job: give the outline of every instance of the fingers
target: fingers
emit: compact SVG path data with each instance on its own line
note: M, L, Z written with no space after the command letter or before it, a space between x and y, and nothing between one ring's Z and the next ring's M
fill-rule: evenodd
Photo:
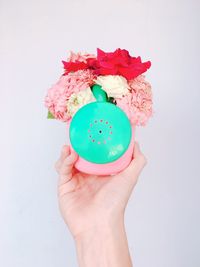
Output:
M64 160L70 153L70 147L68 145L64 145L61 151L60 157L59 158L55 164L55 168L58 173L59 173L60 168Z
M58 193L59 197L61 197L68 193L72 192L73 191L77 188L78 182L78 180L77 179L73 179L72 177L72 179L58 187Z
M72 177L74 173L74 169L73 168L75 163L78 158L78 155L73 149L70 153L70 147L68 146L63 146L60 157L56 164L56 169L59 175L59 186L69 182Z
M132 181L130 182L136 183L137 180L139 175L144 167L146 165L147 161L145 157L141 151L138 143L136 141L134 145L133 158L132 160L126 169L120 173L128 179Z
M69 175L72 171L73 166L78 158L78 154L74 151L70 151L72 152L66 157L64 159L60 167L59 174L62 175Z

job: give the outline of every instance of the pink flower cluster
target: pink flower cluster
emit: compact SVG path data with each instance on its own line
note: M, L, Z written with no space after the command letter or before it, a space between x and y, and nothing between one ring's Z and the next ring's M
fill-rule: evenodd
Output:
M150 83L147 82L144 75L140 75L134 79L129 81L128 83L130 87L130 91L126 95L121 98L117 98L116 101L118 106L126 113L132 124L140 126L144 126L152 115L153 112L152 107L153 103L152 102L152 92Z
M66 122L70 120L72 115L68 111L68 104L73 105L72 100L76 99L73 94L78 94L81 90L85 95L89 86L90 88L95 82L98 76L105 76L109 79L111 75L116 75L121 76L124 80L120 80L127 88L127 93L115 98L115 103L126 113L132 124L144 126L152 115L152 92L150 83L145 80L145 77L142 73L151 66L150 62L142 63L140 57L136 58L130 56L127 50L118 49L113 53L108 53L98 50L99 56L103 56L102 60L98 62L98 57L92 54L82 53L75 53L71 51L67 61L63 61L65 71L58 81L49 89L45 99L45 105L52 116L56 119ZM124 57L130 64L125 67L121 66L121 61ZM92 66L101 66L101 71L100 75ZM111 89L114 96L117 86L112 88ZM103 72L102 68L106 69L106 73ZM114 69L117 74L112 74ZM130 69L132 73L128 73ZM119 84L118 86L123 86ZM109 84L110 86L110 79Z
M91 70L79 70L75 72L70 72L70 73L66 75L62 75L57 83L52 86L48 91L48 93L46 97L45 98L45 105L48 109L50 113L54 116L54 118L65 122L71 119L67 112L66 104L71 95L87 88L93 84L94 83L93 81L96 77Z

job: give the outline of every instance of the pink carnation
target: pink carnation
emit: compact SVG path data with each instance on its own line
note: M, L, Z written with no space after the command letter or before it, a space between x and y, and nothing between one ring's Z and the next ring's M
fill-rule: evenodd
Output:
M77 61L87 63L87 59L90 58L96 58L96 55L92 54L77 52L79 53L75 53L72 51L70 51L70 54L67 60L69 62L75 62Z
M45 98L45 105L54 117L59 120L63 121L67 121L71 119L67 112L67 108L66 104L68 100L73 93L76 93L89 87L94 83L93 81L96 77L91 70L80 70L75 72L67 74L68 75L62 75L57 83L52 86L48 91L47 95Z
M151 85L145 80L145 76L144 75L140 75L134 79L129 81L128 83L131 89L130 90L128 94L121 98L116 98L117 105L126 113L132 124L144 126L152 115L152 96Z

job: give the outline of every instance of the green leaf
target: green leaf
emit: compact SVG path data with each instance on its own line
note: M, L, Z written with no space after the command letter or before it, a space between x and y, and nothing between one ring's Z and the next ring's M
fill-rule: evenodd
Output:
M47 118L50 119L55 119L55 118L50 111L48 111Z

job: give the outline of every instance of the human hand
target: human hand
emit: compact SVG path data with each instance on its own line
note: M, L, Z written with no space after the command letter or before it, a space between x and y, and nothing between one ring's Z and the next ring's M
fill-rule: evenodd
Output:
M64 145L60 157L55 166L59 175L58 190L59 205L62 215L74 238L77 238L91 229L95 229L98 225L100 227L108 223L113 224L118 221L123 219L126 205L133 189L136 184L139 175L146 163L146 159L140 150L138 143L134 144L133 158L128 167L118 174L111 176L104 176L90 175L79 171L73 166L78 158L78 154L74 151L70 152L70 146Z

